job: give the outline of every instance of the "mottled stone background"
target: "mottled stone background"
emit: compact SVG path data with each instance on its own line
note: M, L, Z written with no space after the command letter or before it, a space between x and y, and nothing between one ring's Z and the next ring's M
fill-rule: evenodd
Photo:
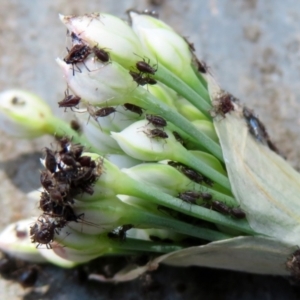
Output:
M191 0L187 1L173 0L150 1L142 0L100 0L78 1L56 0L0 0L0 90L16 87L31 90L45 99L59 115L63 117L63 110L58 110L57 101L62 100L65 87L61 74L55 62L56 56L65 56L66 30L58 18L58 13L67 14L82 14L95 11L112 13L126 19L125 11L130 8L143 9L147 8L157 10L161 18L194 43L200 58L205 60L222 86L252 108L265 123L272 138L294 167L300 170L300 133L298 129L300 108L300 30L300 2L295 0L274 0L270 1L248 0ZM162 267L150 277L145 277L128 284L110 285L95 283L79 285L74 272L62 270L50 266L43 269L38 284L41 288L34 290L23 290L19 285L0 279L0 299L177 299L288 299L296 299L300 296L299 290L289 284L287 280L282 278L241 274L232 272L193 268L185 269ZM34 216L34 206L23 197L26 193L39 187L39 159L42 149L52 139L44 138L32 141L13 140L1 132L0 145L0 196L1 210L0 229L4 228L7 224L20 218Z

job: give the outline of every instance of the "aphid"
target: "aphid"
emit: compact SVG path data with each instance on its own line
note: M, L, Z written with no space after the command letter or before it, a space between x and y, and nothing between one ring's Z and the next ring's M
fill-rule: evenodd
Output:
M72 155L77 161L80 158L84 149L84 148L85 147L80 144L71 144L69 151L70 155Z
M69 138L65 137L63 137L58 140L61 150L59 152L60 155L64 153L70 152L69 151L70 142Z
M72 42L73 46L75 44L82 44L82 39L77 35L73 32L72 31L70 35Z
M193 43L189 42L187 38L185 37L183 37L183 38L189 47L189 49L191 52L195 52L196 49L195 48Z
M13 105L17 105L21 106L25 105L26 102L23 100L15 96L15 98L14 96L11 100L11 102Z
M141 116L143 113L143 108L140 107L130 103L124 103L123 105L125 109L137 114L139 114Z
M212 206L213 210L214 210L223 214L228 215L230 214L231 210L227 205L222 202L218 201L219 200L215 200L211 202Z
M163 130L159 129L153 129L149 130L146 134L151 138L161 138L165 139L168 138L167 132L166 134Z
M135 82L139 85L143 86L147 84L153 85L157 83L157 81L149 76L143 76L141 75L143 74L132 71L129 71L130 74Z
M89 156L82 156L77 159L77 160L82 167L90 167L91 161L91 157Z
M67 64L71 64L73 68L73 77L75 73L74 66L76 66L80 73L82 71L78 68L77 63L81 63L82 62L84 64L88 71L90 71L84 63L84 61L92 51L90 47L86 45L82 44L77 44L73 46L71 50L68 50L68 54L64 59L64 60Z
M52 201L58 204L63 204L64 200L62 194L57 189L53 188L52 188L48 190L51 201Z
M32 266L29 266L20 272L21 274L18 276L17 281L21 284L23 288L32 287L36 282L38 278L39 273L39 269L38 266L34 265L30 265Z
M46 170L41 172L40 181L45 190L48 190L49 188L54 186L55 182L54 183L53 178L51 174L48 170Z
M51 201L49 194L45 192L43 192L41 193L39 208L42 209L43 212L50 212L53 208L53 203Z
M111 114L116 112L116 109L113 107L104 107L100 109L95 111L94 113L94 117L105 117Z
M50 244L53 240L56 227L55 224L48 219L42 218L40 217L35 224L31 227L30 228L30 234L32 243L38 243L37 247L41 244L46 244L47 249L51 249L51 245Z
M197 58L195 59L196 61L198 72L205 74L207 73L208 68L205 62L201 61L203 62L199 61Z
M166 120L159 116L155 115L146 114L146 118L149 122L148 124L150 123L157 127L163 127L167 126L167 124Z
M200 194L200 198L204 200L204 201L208 201L212 200L212 195L209 193L205 192L201 192Z
M184 201L191 204L196 204L196 203L200 196L198 192L190 191L185 191L187 192L183 192L178 195L178 199L179 198Z
M104 63L109 62L110 58L109 53L103 49L100 49L96 46L92 48L92 50L95 55L98 59Z
M212 113L212 114L221 115L224 119L226 114L234 110L234 107L233 102L237 100L230 94L228 93L223 93L222 95L212 102L214 107Z
M68 166L72 166L75 170L77 167L76 160L75 160L71 154L72 153L65 153L61 154L60 158L63 163Z
M48 148L46 146L45 149L46 154L45 161L45 165L48 170L52 173L56 172L57 164L54 152Z
M185 167L187 166L182 166L179 170L187 177L191 180L197 183L202 183L203 181L203 176L196 171L191 168Z
M76 120L71 120L70 123L70 127L75 131L79 133L81 132L81 127L80 123Z
M156 71L158 70L157 65L150 66L150 60L149 58L147 63L144 58L143 61L139 61L136 63L136 67L141 73L145 73L153 75L155 75Z
M238 219L242 219L246 218L246 216L245 212L241 209L237 207L232 208L230 210L230 214L234 217Z
M65 109L65 113L67 108L71 108L71 111L73 107L74 107L78 109L78 104L80 103L81 99L80 97L73 95L69 95L69 91L68 88L65 92L65 98L61 101L58 102L59 106L60 107L64 107Z
M182 138L179 134L178 132L174 131L172 132L176 140L177 141L181 144L184 145L184 142Z

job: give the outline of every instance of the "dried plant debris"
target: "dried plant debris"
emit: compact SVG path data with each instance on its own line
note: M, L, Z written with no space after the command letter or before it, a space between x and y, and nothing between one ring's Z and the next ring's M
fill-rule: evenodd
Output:
M34 225L30 227L30 234L33 243L45 244L47 248L51 248L51 244L55 234L59 234L60 230L65 227L67 223L72 221L77 222L82 218L83 214L76 215L72 207L74 203L74 197L83 193L93 194L93 185L97 179L102 175L102 161L98 162L93 161L91 157L83 155L84 147L79 144L72 144L70 140L66 138L59 139L59 149L55 151L45 147L45 164L46 170L41 172L41 183L44 190L41 194L40 201L40 209L44 212L37 220Z

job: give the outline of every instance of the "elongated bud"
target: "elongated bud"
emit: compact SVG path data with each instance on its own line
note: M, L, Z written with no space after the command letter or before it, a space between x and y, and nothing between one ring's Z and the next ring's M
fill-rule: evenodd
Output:
M126 102L124 98L137 88L136 84L132 79L127 70L117 63L115 61L108 64L104 64L97 61L90 57L84 61L86 66L87 67L81 66L81 72L77 72L74 77L72 65L66 63L62 60L58 58L57 61L63 72L66 81L69 87L77 96L81 97L82 101L92 105L100 105L111 99L121 99Z
M53 117L50 107L39 97L31 93L21 90L8 90L0 94L0 128L10 135L20 138L34 138L48 133L47 128L49 124L49 119Z
M137 59L136 54L141 55L143 54L142 48L136 35L130 27L122 20L114 16L107 14L94 14L81 16L66 16L60 15L61 20L71 32L73 32L81 39L91 47L105 48L105 50L109 52L112 60L117 62L127 68L133 67Z

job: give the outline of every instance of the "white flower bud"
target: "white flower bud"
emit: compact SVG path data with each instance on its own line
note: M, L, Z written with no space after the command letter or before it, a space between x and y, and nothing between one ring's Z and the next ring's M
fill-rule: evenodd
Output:
M77 96L81 97L81 101L85 102L92 105L100 105L111 99L122 99L124 102L124 98L137 88L136 84L132 79L127 70L117 63L116 62L112 62L104 64L99 62L91 57L85 60L85 66L79 63L81 72L77 72L74 76L72 65L66 63L62 60L58 58L56 60L63 72L65 78L69 87Z
M65 24L69 31L74 33L91 47L105 48L109 53L112 59L127 68L134 66L137 59L137 55L142 55L142 51L140 43L136 35L130 27L122 20L112 15L102 13L96 18L95 14L91 15L77 16L66 16L60 15L61 21Z
M112 136L118 143L122 150L128 155L140 160L149 161L157 161L165 159L169 157L173 157L174 145L177 142L174 137L172 133L168 130L164 129L164 133L167 134L168 138L150 138L151 132L149 131L156 128L146 120L142 120L132 124L119 133L111 132Z

